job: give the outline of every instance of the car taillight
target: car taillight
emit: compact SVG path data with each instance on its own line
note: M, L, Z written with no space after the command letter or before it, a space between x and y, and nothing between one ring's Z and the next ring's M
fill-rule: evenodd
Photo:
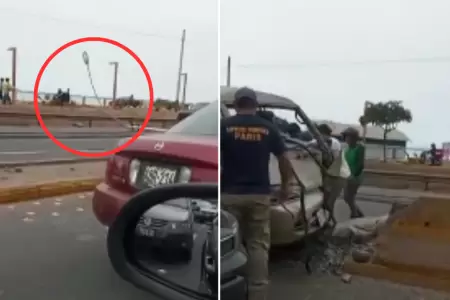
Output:
M130 159L127 157L120 155L113 155L108 159L105 177L107 183L112 186L128 186L128 179Z

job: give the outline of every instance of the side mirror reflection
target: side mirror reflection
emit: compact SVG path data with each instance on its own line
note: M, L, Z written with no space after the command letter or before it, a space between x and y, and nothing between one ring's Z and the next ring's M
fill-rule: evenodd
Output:
M232 221L231 216L222 216L226 221L229 230L219 230L218 225L217 195L218 191L216 184L202 184L183 184L163 186L143 191L132 197L119 214L108 232L108 251L111 262L117 273L126 280L165 299L183 300L200 299L217 299L219 287L218 265L219 261L218 252L219 239L224 240L219 236L224 232L227 236L227 241L228 248L222 248L222 252L226 250L227 257L231 255L238 262L236 270L231 272L231 277L234 281L233 288L245 289L244 282L237 269L245 265L246 261L245 256L237 250L238 242L237 238L236 221Z

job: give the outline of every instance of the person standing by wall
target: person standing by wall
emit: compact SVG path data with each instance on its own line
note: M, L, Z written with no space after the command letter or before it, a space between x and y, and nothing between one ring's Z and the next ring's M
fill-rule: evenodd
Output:
M4 77L0 78L0 99L2 103L2 104L6 104L4 100L3 99L3 90L4 78L2 78Z
M364 166L365 158L365 148L363 144L359 142L359 131L356 129L351 127L346 129L343 133L344 138L348 146L348 147L345 151L345 158L348 164L350 170L351 176L347 180L344 190L344 200L348 205L350 209L350 218L359 218L365 216L361 210L356 203L356 196L359 188L362 183L363 177Z
M2 84L3 102L6 104L12 104L11 96L10 93L12 92L12 88L13 89L9 78L7 78L3 81L5 82Z

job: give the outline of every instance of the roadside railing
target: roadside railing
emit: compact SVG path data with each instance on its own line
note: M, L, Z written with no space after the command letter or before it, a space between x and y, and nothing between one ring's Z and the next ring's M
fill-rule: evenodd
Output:
M70 113L47 113L41 112L41 116L46 123L52 120L63 120L68 121L74 124L78 124L81 126L93 127L97 124L103 124L106 122L114 122L114 119L105 114L105 116L83 113L74 111ZM22 125L38 124L34 111L28 112L19 112L4 110L0 110L0 119L5 120L14 118L19 119ZM118 115L114 117L116 121L127 123L130 128L135 128L140 126L144 119L142 116L122 116ZM175 124L176 120L172 118L160 118L156 117L151 119L148 125L150 127L169 128ZM9 124L12 125L21 125L19 124Z
M450 191L450 175L442 174L437 174L414 172L402 172L386 170L373 170L369 169L364 172L366 177L365 180L365 184L371 185L375 185L379 187L383 187L387 186L391 187L396 184L401 184L402 181L406 185L402 188L413 189L417 190L421 188L416 184L423 185L422 191L430 191L430 186L433 184L439 184L439 190L446 190Z
M98 99L94 96L87 95L71 94L71 101L75 102L78 105L88 105L93 106L104 107L108 106L109 102L112 101L112 97L101 96L100 95ZM22 90L18 89L16 93L16 100L20 103L33 102L34 95L33 91L29 90ZM57 92L39 92L39 97L41 101L44 100L49 101ZM148 107L149 100L143 101L144 107ZM116 98L128 97L130 95L121 96Z

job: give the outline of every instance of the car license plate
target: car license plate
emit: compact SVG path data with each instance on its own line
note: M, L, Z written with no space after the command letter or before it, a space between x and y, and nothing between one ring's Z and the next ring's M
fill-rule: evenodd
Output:
M177 169L158 166L152 165L145 165L141 171L141 178L140 180L142 185L146 187L151 187L149 188L155 187L159 185L171 184L176 182L177 174Z
M155 235L155 231L151 229L143 227L139 227L138 229L139 233L143 236L150 237L154 237Z

